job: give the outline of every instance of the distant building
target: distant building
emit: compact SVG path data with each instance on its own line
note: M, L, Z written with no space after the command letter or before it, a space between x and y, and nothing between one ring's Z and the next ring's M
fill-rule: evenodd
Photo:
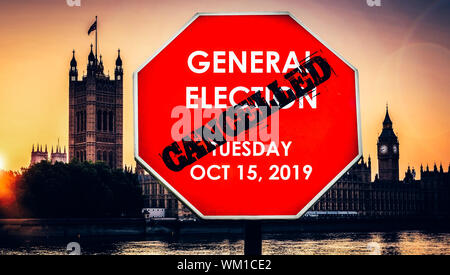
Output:
M79 80L75 51L73 51L73 56L70 63L69 78L69 160L76 159L80 161L89 161L93 162L102 161L114 168L123 168L123 73L122 62L119 49L115 64L114 79L111 79L109 75L105 75L102 57L100 54L100 60L94 55L91 44L91 50L88 57L87 74L82 76Z
M398 138L395 134L392 126L393 124L390 118L387 105L386 110L385 118L383 122L383 126L382 131L378 139L377 148L379 172L378 176L380 181L399 181L399 145Z
M52 164L55 164L55 162L60 162L67 163L67 156L66 149L64 146L64 151L58 144L56 147L55 152L53 149L53 145L52 147L50 155L50 159L49 157L49 153L47 148L47 144L43 149L43 146L38 144L35 149L34 143L32 147L30 166L31 166L42 161L49 161L49 159Z
M32 147L30 166L31 166L44 160L47 161L48 161L48 156L47 145L45 145L45 149L42 148L42 145L37 144L36 149L35 148L34 143Z
M371 219L382 218L433 218L446 219L450 218L450 168L445 172L441 164L438 170L436 163L431 171L427 165L426 170L421 165L420 174L421 180L416 180L416 172L414 168L408 167L403 180L399 180L399 143L398 138L393 129L393 124L387 108L382 130L377 142L378 172L375 176L376 180L372 181L372 161L370 155L366 162L364 157L357 163L334 184L304 216L327 219L336 216L343 216L351 218L367 218ZM136 168L143 191L146 207L152 208L166 208L169 214L180 218L190 218L195 216L154 178L150 175L146 174L142 168Z
M155 209L165 209L164 213L165 217L178 217L178 205L179 203L175 196L171 193L151 175L145 172L145 170L138 164L136 164L136 174L138 175L138 179L141 186L144 200L144 208Z
M423 170L423 166L421 164L421 178L420 183L422 190L422 195L424 212L428 215L442 217L446 217L450 218L450 164L446 172L445 172L441 163L439 170L435 163L432 171L430 171L428 165L427 166L426 170Z
M398 138L393 131L392 122L387 108L383 125L383 129L378 139L377 150L379 169L372 183L371 178L371 159L366 163L363 158L348 171L310 210L314 215L324 217L328 215L315 215L322 213L332 215L346 213L356 213L360 217L384 218L388 217L425 218L450 218L450 166L446 173L442 166L438 169L436 163L432 172L427 165L425 172L422 165L420 172L421 180L415 180L416 172L414 168L408 167L403 180L399 180L399 143Z
M51 163L54 164L57 162L60 162L67 163L67 158L66 149L64 146L64 152L62 149L59 145L57 145L54 152L53 147L52 145L52 150L50 156Z

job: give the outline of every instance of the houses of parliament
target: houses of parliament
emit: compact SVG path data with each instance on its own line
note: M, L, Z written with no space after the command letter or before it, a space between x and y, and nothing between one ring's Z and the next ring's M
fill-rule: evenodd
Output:
M370 156L366 162L363 158L344 175L309 211L309 216L351 215L367 217L441 218L448 219L450 215L450 181L449 166L446 173L441 163L439 169L435 163L432 169L427 165L425 169L421 164L420 171L420 180L416 180L416 170L409 166L402 179L399 174L399 162L400 150L399 141L393 129L393 124L386 106L386 112L382 127L382 131L378 139L377 146L378 172L375 176L375 180L371 181L372 173Z
M351 217L368 218L431 218L446 219L450 218L450 166L445 173L443 166L425 167L420 166L420 180L416 180L416 172L414 168L408 167L404 177L400 180L399 169L400 146L398 138L393 129L393 124L386 106L386 112L382 127L382 132L378 138L377 147L378 170L372 182L372 161L370 156L366 162L363 158L356 164L331 188L321 198L304 216L315 218ZM146 208L165 208L167 213L172 216L185 217L192 216L187 209L154 178L137 165L136 171L140 180Z
M399 173L400 145L399 140L395 133L392 121L387 108L377 146L378 171L372 182L372 160L363 158L357 163L331 188L323 196L305 215L312 217L348 216L369 217L413 217L450 218L450 166L445 173L442 164L431 167L420 167L420 180L416 179L416 169L409 167L402 178ZM100 161L107 163L110 167L123 169L123 74L122 61L119 50L115 62L114 79L104 73L102 56L98 59L91 46L91 50L89 54L86 74L80 77L74 51L70 62L69 77L69 144L68 153L58 145L51 153L42 145L32 148L30 165L45 160L53 163L57 161L66 162L73 159L95 162ZM164 208L170 217L192 216L183 205L154 178L137 165L136 169L146 208Z

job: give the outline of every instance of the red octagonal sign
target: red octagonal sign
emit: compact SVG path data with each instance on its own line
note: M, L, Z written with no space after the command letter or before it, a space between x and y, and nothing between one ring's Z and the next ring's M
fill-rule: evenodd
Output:
M208 219L295 219L305 213L362 155L359 110L358 78L356 69L288 13L252 13L248 14L197 14L169 41L141 67L134 74L135 159L200 217Z

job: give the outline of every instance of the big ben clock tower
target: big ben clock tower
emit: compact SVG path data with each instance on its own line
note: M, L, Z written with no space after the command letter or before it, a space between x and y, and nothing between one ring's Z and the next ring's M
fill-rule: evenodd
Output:
M399 144L398 139L393 130L392 123L389 114L387 105L385 118L383 122L383 129L378 139L377 147L379 174L379 181L393 181L398 182L399 178Z

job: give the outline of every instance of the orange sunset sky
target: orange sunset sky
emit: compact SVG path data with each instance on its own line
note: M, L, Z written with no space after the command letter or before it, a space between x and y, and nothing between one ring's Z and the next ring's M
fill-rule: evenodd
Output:
M99 15L99 49L105 64L105 71L113 72L117 49L120 48L124 66L124 164L133 166L132 72L160 47L197 12L289 11L324 40L359 70L363 145L364 155L376 159L376 144L381 128L387 101L395 131L400 138L400 178L409 164L418 170L421 162L431 166L442 163L446 171L449 164L450 108L449 78L450 44L449 27L450 1L381 0L382 7L369 7L364 0L286 0L282 1L262 0L255 1L173 0L159 1L147 0L81 0L81 7L69 7L64 0L25 0L8 1L0 0L0 169L16 170L29 165L32 143L56 145L59 137L61 145L67 145L68 135L68 71L73 48L75 49L80 74L85 70L90 43L94 43L94 35L88 36L87 31L95 16ZM373 161L372 171L377 171L377 162Z

